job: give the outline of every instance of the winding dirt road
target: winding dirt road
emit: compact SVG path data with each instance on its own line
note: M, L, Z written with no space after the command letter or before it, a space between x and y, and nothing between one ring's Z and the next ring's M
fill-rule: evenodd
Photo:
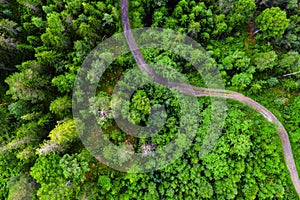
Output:
M286 165L289 171L291 179L298 195L300 198L300 182L298 174L293 156L291 147L289 139L287 132L284 127L278 119L266 108L250 98L245 96L242 94L233 91L216 89L208 88L204 88L188 85L187 88L185 84L176 82L168 83L168 81L161 77L157 74L149 67L145 61L143 56L139 50L131 31L130 26L128 14L128 0L120 0L121 5L122 17L122 21L124 33L128 44L131 51L138 65L141 70L147 72L148 76L153 77L156 82L164 85L178 88L181 92L187 94L195 96L212 96L219 97L236 100L251 107L263 115L265 119L279 126L278 134L281 140ZM190 86L193 90L188 89Z

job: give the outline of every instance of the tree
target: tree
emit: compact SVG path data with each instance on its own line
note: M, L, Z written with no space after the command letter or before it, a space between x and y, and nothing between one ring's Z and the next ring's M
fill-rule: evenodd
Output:
M16 100L20 99L22 100L29 101L33 103L35 103L46 99L47 95L45 88L48 83L49 79L47 75L41 74L38 70L34 69L35 65L35 64L31 62L31 68L30 68L22 69L21 72L17 72L9 76L5 81L9 86L9 90L6 93L12 95L12 98ZM20 67L24 67L25 68L26 64L24 63Z
M53 183L61 183L63 178L63 169L59 166L59 162L61 158L60 156L56 154L51 154L53 155L46 156L42 156L38 157L35 163L30 169L30 175L40 184L48 184L52 182Z
M222 60L222 63L226 70L230 70L235 69L233 70L239 69L237 70L245 71L250 68L250 58L247 57L245 53L245 52L237 50L234 53L227 56Z
M9 132L11 127L10 128L9 114L8 110L4 107L1 107L0 105L0 139L1 141L5 141L7 140L9 136L8 135Z
M299 52L300 50L300 29L298 28L300 25L300 18L298 15L294 15L290 17L290 19L291 21L282 40L279 41L279 43L280 47L281 47L288 50L297 51Z
M66 149L68 145L69 144L77 139L78 139L79 136L76 130L76 127L73 119L66 119L65 121L55 126L55 128L49 133L50 140L45 141L37 151L37 153L41 155L48 154L55 152L60 152Z
M19 101L12 103L8 106L8 110L10 114L11 114L16 118L20 118L28 112L29 108L29 106L23 101Z
M214 20L215 22L215 28L212 34L216 36L222 35L227 29L228 27L224 19L225 19L225 15L223 14L219 14L221 15L216 15Z
M244 194L247 198L247 199L252 200L256 199L257 194L259 190L259 188L255 180L256 179L249 179L252 180L248 182L244 185L242 190Z
M46 29L46 33L42 34L41 37L42 40L45 45L49 47L53 47L58 50L62 50L66 48L69 44L68 38L64 35L65 29L65 28L62 23L62 21L60 17L60 14L56 12L52 12L52 13L48 15L47 19L47 23L48 27Z
M297 127L300 125L300 97L296 97L290 107L287 108L287 111L290 113L284 117L289 121L289 127L294 133L291 134L293 143L298 143L296 142L300 141L300 137L299 132Z
M15 65L19 63L17 62L20 62L21 53L21 49L19 47L20 43L19 39L19 35L22 31L22 30L18 25L17 23L4 17L0 21L0 67L4 67L8 69L13 69Z
M72 91L74 85L75 79L75 74L71 72L65 72L65 74L61 75L59 75L53 78L51 82L52 82L52 85L56 86L59 92L63 93L67 93L71 91Z
M256 8L255 0L238 0L234 2L234 6L232 10L229 15L230 17L231 26L237 26L246 23L246 22L251 20L251 18L253 15Z
M2 152L2 150L1 148L0 157L1 162L0 169L0 196L2 199L6 199L8 195L9 189L8 185L9 179L10 181L12 177L17 177L21 174L21 170L23 167L24 166L22 162L20 162L12 152Z
M50 111L57 115L58 117L62 119L70 114L72 106L71 99L67 96L63 96L65 97L59 97L53 101L51 102L50 107Z
M138 124L142 121L146 122L146 116L149 115L151 107L150 106L150 101L147 96L144 90L138 90L133 96L131 106L130 116L130 120L136 124Z
M218 199L234 199L238 193L238 187L234 181L230 178L223 178L225 179L218 180L216 181L215 186L215 190L217 195L216 195Z
M273 38L282 38L283 35L285 31L288 26L290 21L287 17L286 12L281 10L279 7L271 7L273 8L268 8L263 11L256 19L257 26L262 30L264 37L268 39Z
M256 54L254 60L256 66L259 71L263 71L268 69L272 69L277 63L278 56L277 55L275 51L268 51L270 52L258 53Z
M288 74L299 72L300 70L300 54L298 52L294 51L290 51L286 54L283 54L282 57L279 62L280 68L280 72L283 73L290 73ZM297 78L299 78L300 76L300 74L294 74L293 76Z
M74 139L78 137L78 136L75 125L74 120L68 120L64 122L60 124L59 124L50 132L49 136L51 140L56 142L59 144L63 144L64 142L71 141Z
M112 186L110 178L106 176L102 175L98 177L98 185L99 185L101 189L100 189L102 194L104 194L108 192L111 188Z
M270 77L267 81L267 82L269 86L269 87L273 87L277 85L279 82L279 80L275 77Z
M38 189L37 194L40 199L46 200L47 199L69 199L73 196L74 188L68 186L68 181L64 177L64 170L68 170L61 168L60 163L61 157L56 154L53 154L48 156L40 156L36 161L33 167L30 168L30 175L42 186Z
M231 81L232 83L232 85L237 86L241 89L245 89L248 85L250 85L251 82L253 78L252 74L247 73L243 72L242 73L234 75Z
M28 200L32 199L35 195L37 189L37 185L33 179L27 175L23 174L23 175L15 177L10 178L13 179L18 179L13 181L11 180L10 179L9 185L9 189L8 200Z
M89 170L90 172L89 164L84 156L84 154L74 154L72 155L66 154L60 159L59 164L59 166L63 169L63 173L65 180L67 180L71 182L72 184L77 185L81 184L82 183L86 180L86 174Z

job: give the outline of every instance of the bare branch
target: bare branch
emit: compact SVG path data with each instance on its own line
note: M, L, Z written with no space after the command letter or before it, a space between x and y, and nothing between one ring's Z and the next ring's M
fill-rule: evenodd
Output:
M282 76L284 77L297 74L300 73L300 71L291 73L283 75Z
M41 11L40 9L31 4L27 2L25 2L25 6L29 8L38 13L42 12Z

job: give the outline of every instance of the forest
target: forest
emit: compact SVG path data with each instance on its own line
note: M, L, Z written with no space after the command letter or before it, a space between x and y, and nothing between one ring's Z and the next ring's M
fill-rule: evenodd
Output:
M124 47L127 52L113 60L110 54L97 54L97 46L114 36L123 34L121 3L117 0L0 0L0 199L18 200L29 199L53 200L94 199L117 200L144 199L148 200L199 199L248 199L280 199L295 200L299 198L287 167L277 126L251 107L231 99L223 99L226 109L220 132L211 128L211 123L218 120L220 106L214 104L214 98L205 96L193 98L160 84L152 83L138 70L138 65L128 46ZM296 167L300 174L300 1L294 0L128 0L128 15L132 29L148 27L180 32L175 39L166 36L164 46L170 46L175 41L182 41L181 34L193 39L204 49L210 61L217 69L224 89L240 93L254 100L272 112L283 125L288 134ZM139 50L152 69L168 80L185 80L191 85L207 88L206 80L193 65L193 61L202 60L200 54L190 51L179 54L159 48L147 47ZM139 166L132 164L131 154L140 154L142 158L160 155L158 160L145 161L146 172ZM213 148L204 155L200 154L207 135L220 134ZM102 72L96 67L104 63L86 61L93 56L99 57L110 65ZM149 126L158 131L150 137L143 135ZM95 124L84 124L78 119L79 115ZM147 41L141 36L134 34L137 43ZM95 87L92 98L83 92L91 90ZM95 127L101 129L103 144ZM141 128L134 132L127 124ZM83 67L90 63L91 67L86 73ZM165 153L164 146L170 149L172 155ZM189 54L191 61L184 59L184 54ZM79 88L78 82L85 84L86 88ZM78 78L79 74L86 75L86 79ZM187 106L180 106L187 99ZM188 108L195 104L197 109ZM111 112L117 108L118 112Z

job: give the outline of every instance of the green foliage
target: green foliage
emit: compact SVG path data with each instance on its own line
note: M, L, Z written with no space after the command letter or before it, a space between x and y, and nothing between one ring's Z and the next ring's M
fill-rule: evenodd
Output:
M4 107L0 107L0 139L1 141L5 141L6 136L7 138L7 133L9 133L10 127L9 118L8 120L9 116L8 110Z
M81 188L79 192L76 195L76 199L104 199L103 195L99 193L99 188L95 182L88 182L79 187Z
M13 69L15 64L21 60L17 57L20 56L20 52L18 48L19 43L17 39L18 34L20 34L21 30L17 23L4 17L3 19L1 16L0 23L0 65L9 69Z
M19 159L27 162L35 158L35 148L33 146L29 146L29 145L23 149L20 150L16 155L17 158Z
M299 15L294 15L290 17L290 21L291 20L289 25L284 36L283 40L280 41L281 45L279 46L285 49L299 52L300 50L300 41L299 37L300 29L299 30L300 19Z
M26 113L28 109L28 108L24 102L20 101L16 102L15 102L11 104L8 107L8 111L9 109L10 114L14 115L14 117L19 118L25 114L26 114Z
M73 189L64 185L60 184L58 184L55 182L50 182L52 183L42 185L42 186L37 192L37 196L42 200L49 200L62 199L71 200L73 195L75 195Z
M56 154L51 154L53 155L46 156L42 156L38 157L34 165L30 170L31 170L30 174L38 183L43 184L54 183L58 183L62 182L63 173L63 169L59 166L59 160L62 158Z
M44 28L46 24L41 17L33 17L32 19L32 23L38 28Z
M286 115L286 117L288 120L290 124L289 123L289 127L292 131L293 132L289 135L293 136L291 138L294 143L298 143L300 140L299 129L297 128L300 124L300 97L296 97L291 105L287 110L289 113L289 115Z
M18 181L15 183L9 186L9 189L8 200L30 200L34 198L37 187L37 185L29 176L25 175L21 175L21 176L16 178L18 178Z
M62 144L68 141L71 141L78 137L74 120L68 120L60 124L56 125L56 127L50 132L49 136L52 142L53 141L59 143L57 144Z
M279 7L271 7L273 8L269 8L265 9L256 19L256 22L258 26L262 31L264 35L265 38L282 38L283 35L285 31L288 26L290 21L287 17L286 12L281 10Z
M58 62L59 58L61 55L54 51L40 51L42 52L38 52L35 54L35 58L36 57L39 64L45 68L47 67L51 67L55 65Z
M1 163L0 168L0 196L2 199L6 199L8 196L9 188L7 185L9 181L12 177L14 177L18 176L21 172L22 167L23 163L19 161L13 153L9 152L3 152L3 149L1 149L0 156Z
M146 114L147 116L150 112L151 107L150 106L150 101L147 96L144 90L137 90L137 92L133 95L132 100L130 114L130 119L131 119L133 123L138 124L142 121L146 121Z
M30 174L41 186L37 192L37 194L40 198L41 199L55 199L59 198L66 197L69 199L70 191L72 194L72 192L71 188L67 187L64 186L65 182L63 170L59 165L61 157L56 154L53 154L46 157L44 156L39 157L36 161L34 165L30 170L31 170Z
M276 98L274 101L275 104L279 106L281 106L285 104L285 100L282 98Z
M71 95L76 75L89 52L100 43L114 34L122 32L119 1L54 0L50 1L26 0L8 1L3 0L0 5L0 188L0 199L169 199L297 199L285 165L280 142L275 127L260 115L244 106L228 100L228 115L223 125L222 134L211 153L202 158L201 145L209 145L204 139L206 135L215 136L214 128L208 133L212 116L216 110L210 106L210 98L198 97L200 121L195 121L194 116L184 116L179 100L172 91L160 85L147 84L137 89L121 110L121 117L141 126L146 126L152 122L160 130L150 138L134 138L117 127L112 109L120 101L112 102L113 89L116 82L127 89L146 82L138 71L129 75L123 72L132 68L135 63L132 54L126 54L114 61L98 83L98 62L93 62L88 80L98 85L95 97L82 100L88 107L109 140L124 148L118 151L111 145L102 148L104 159L118 157L110 162L130 164L132 153L145 153L147 148L156 151L171 142L175 142L174 154L178 154L177 147L187 147L188 134L197 131L191 145L182 156L165 168L147 173L135 174L118 172L100 163L87 152L78 138L74 120L71 115ZM155 63L154 70L161 75L173 81L179 78L178 73L183 74L191 84L206 87L202 78L191 65L200 60L202 70L211 69L211 63L218 68L226 86L234 90L240 90L271 110L282 122L288 131L298 169L300 165L299 137L300 101L298 97L300 74L289 74L299 71L300 31L300 19L297 1L243 0L196 1L192 0L169 1L165 0L145 1L129 0L129 15L131 27L157 27L170 28L186 34L199 43L213 58L208 65L201 52L188 49L177 55L158 49L149 48L141 50L148 64ZM173 42L185 42L180 34L175 38L170 38L167 33L162 44L173 49ZM184 134L179 128L180 122L194 124L184 128L188 131ZM188 63L182 55L190 55L194 61ZM113 56L108 54L99 55L108 60ZM128 95L125 90L120 93L120 98ZM163 108L166 112L154 112ZM107 113L101 117L101 111ZM142 37L137 39L145 42Z
M250 58L247 57L245 53L246 52L238 51L237 51L232 54L228 56L225 57L222 61L222 63L225 69L227 70L231 70L233 69L238 70L245 71L250 68Z
M64 75L60 75L52 79L52 84L57 87L59 92L63 93L67 93L71 91L73 88L74 83L75 79L75 74L71 73L65 73Z
M73 184L79 184L85 181L86 178L85 173L89 171L90 170L88 166L89 165L86 159L80 154L75 154L71 155L65 154L60 160L59 165L63 170L63 174L65 179L67 180L71 180Z
M217 15L215 19L216 27L214 31L213 30L213 35L218 36L224 34L224 33L227 29L227 25L224 19L225 19L225 15L223 14L219 14L221 15Z
M280 70L284 73L290 73L299 72L300 70L300 54L298 52L294 51L290 51L286 54L284 54L279 62L279 64L282 70ZM299 74L296 74L292 76L296 76L294 77L299 78L300 76Z
M300 158L299 160L300 154L300 145L299 147L300 141L300 132L298 126L299 128L300 122L300 100L299 96L295 98L290 107L285 107L286 109L286 113L290 113L284 116L288 123L287 126L288 126L288 130L290 130L289 135L293 147L293 151L296 163L297 168L299 168L300 166Z
M231 22L233 26L235 26L246 23L246 22L250 21L256 9L256 5L254 0L236 0L234 4L233 9L230 14L230 22Z
M67 46L69 42L67 37L63 35L65 28L62 23L59 13L55 12L52 12L47 15L47 23L48 27L46 29L46 33L42 34L41 37L41 38L43 42L46 46L53 47L57 49L63 49Z
M45 100L46 96L45 92L43 90L44 87L47 83L47 79L45 76L41 76L39 72L37 71L32 69L28 69L17 73L15 73L8 77L5 81L10 87L10 88L7 92L7 94L12 95L12 98L16 100L19 99L23 100L30 101L33 103L40 101Z
M14 36L18 33L19 29L17 25L18 24L14 22L9 20L10 19L1 19L0 22L0 24L5 24L5 26L0 26L0 29L2 33L6 35L6 34L12 37L13 36Z
M245 72L238 74L237 74L233 76L232 81L232 85L235 86L236 86L241 89L245 89L246 87L250 85L251 82L253 77L252 74L244 73Z
M269 86L272 87L276 86L279 82L279 80L278 79L274 77L270 77L267 81Z
M51 102L50 107L50 111L54 113L61 118L68 116L70 113L72 105L71 100L68 96L63 96L65 97L59 97L53 101Z
M111 188L112 186L110 178L106 176L99 176L98 179L98 185L99 185L101 189L101 193L104 194L108 192Z
M71 155L67 154L61 157L56 154L52 154L47 156L40 156L35 163L33 167L31 167L31 175L41 186L37 193L39 199L73 199L76 195L81 196L87 191L89 190L83 183L86 181L87 174L90 170L89 166L90 156L84 150L80 153L76 153ZM80 190L83 185L83 191Z
M260 53L256 54L256 56L254 60L255 63L257 68L259 71L263 71L269 69L269 70L273 68L277 63L278 56L277 55L275 51L268 51L270 52Z
M74 121L71 119L64 119L66 120L56 125L55 128L50 131L49 136L50 140L45 140L40 146L36 153L40 155L46 155L57 152L62 152L68 149L69 145L78 140L78 135Z
M284 87L287 91L291 92L289 91L295 91L299 89L299 82L292 80L294 79L288 78L282 81L283 88Z

